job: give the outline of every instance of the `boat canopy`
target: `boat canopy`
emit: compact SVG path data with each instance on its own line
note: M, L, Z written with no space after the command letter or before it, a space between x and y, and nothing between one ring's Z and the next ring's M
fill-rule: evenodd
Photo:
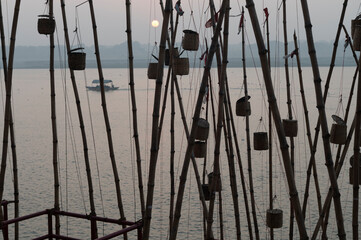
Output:
M94 84L99 84L100 82L100 80L96 80L98 79L94 80L91 82ZM112 83L112 80L104 80L104 83Z

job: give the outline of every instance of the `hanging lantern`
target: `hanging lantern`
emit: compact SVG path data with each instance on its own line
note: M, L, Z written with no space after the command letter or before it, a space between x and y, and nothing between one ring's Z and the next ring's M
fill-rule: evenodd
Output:
M296 137L298 132L298 125L297 120L283 119L283 125L286 137Z
M209 190L209 184L202 184L202 189L205 200L205 201L209 201L211 198L211 194Z
M189 59L187 58L174 58L173 61L173 70L175 75L188 75L189 73Z
M221 181L220 177L218 180L218 182L214 187L213 191L216 192L220 192L222 188ZM209 187L211 186L213 179L213 173L214 172L208 174L208 181Z
M206 142L200 141L195 141L193 149L194 156L197 158L204 158L206 155L207 146Z
M165 65L168 66L169 66L170 62L170 49L166 49L165 52ZM178 48L173 48L173 58L178 58L179 56Z
M345 122L339 117L335 115L332 115L333 120L337 123L335 123L332 124L330 135L330 142L336 144L345 144L347 136L347 126Z
M190 30L184 30L184 35L182 41L182 46L184 50L193 51L197 51L199 47L199 35L197 32Z
M246 101L246 97L243 97L239 99L236 103L236 115L239 116L247 116L247 112L248 112L248 116L252 115L251 114L251 108L249 100L252 97L248 96L248 101Z
M349 169L349 180L350 184L353 184L354 183L353 179L354 179L353 167L352 167L350 168ZM358 178L359 176L359 180L358 182L360 186L361 184L361 166L359 169L359 174Z
M196 134L195 139L199 140L203 140L203 141L207 140L209 133L209 125L208 121L202 118L199 118L198 122L198 126Z
M355 19L351 21L351 34L353 41L353 47L355 51L360 51L361 41L361 15L360 15L355 18Z
M147 73L148 79L157 79L157 69L158 63L149 63Z
M267 212L266 218L267 226L270 228L281 228L283 224L283 211L279 209L268 209Z
M254 132L253 137L254 146L254 150L260 150L258 151L264 150L268 150L269 146L268 141L268 136L267 132Z
M39 15L38 17L38 21L37 25L38 31L40 34L46 34L44 35L53 34L55 30L55 20L54 18L49 16L50 15Z
M71 50L68 55L68 60L69 68L72 70L84 70L86 65L86 53L82 52L84 48L77 48Z

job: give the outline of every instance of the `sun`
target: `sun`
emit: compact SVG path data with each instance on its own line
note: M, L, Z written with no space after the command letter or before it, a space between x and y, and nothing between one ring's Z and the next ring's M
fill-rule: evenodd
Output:
M159 26L159 21L157 20L153 20L152 23L151 23L154 28L155 26L155 28Z

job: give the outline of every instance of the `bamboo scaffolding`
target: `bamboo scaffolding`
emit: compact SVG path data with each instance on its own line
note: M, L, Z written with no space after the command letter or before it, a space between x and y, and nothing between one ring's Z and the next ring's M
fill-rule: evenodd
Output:
M272 152L273 154L272 144L273 140L272 135L272 113L270 105L268 107L268 118L269 128L268 132L269 136L268 135L269 146L269 150L268 154L269 160L269 208L273 210L273 168L272 163L273 165ZM267 50L268 63L268 67L271 74L271 62L270 49L270 45L269 34L270 36L269 29L269 22L267 14L266 16L266 32L267 46L268 52ZM273 240L274 238L274 229L270 227L270 239Z
M74 71L70 68L70 76L72 84L77 110L79 122L81 133L83 148L84 159L86 168L87 179L88 183L89 200L90 202L91 214L95 216L96 214L95 210L95 206L93 192L93 186L91 172L90 164L89 160L88 147L85 129L80 99L77 87ZM61 0L61 9L63 22L65 42L68 55L71 49L68 30L67 19L65 7L65 1Z
M13 169L14 183L13 181L14 189L14 216L15 218L19 217L19 188L18 179L17 158L16 147L14 127L14 126L12 110L10 107L10 136L12 153L13 163ZM0 2L0 25L1 47L2 57L4 76L4 81L6 86L7 75L8 76L7 72L8 72L6 52L5 33L4 29L4 25L2 13L2 6ZM14 239L17 240L19 239L19 222L15 223L14 235Z
M246 3L247 3L246 7L248 8L257 42L264 78L269 103L271 106L273 117L277 131L280 143L281 150L289 188L290 196L294 209L299 231L300 235L300 239L308 239L300 204L296 187L293 175L290 161L290 157L288 147L277 104L272 84L272 82L268 65L267 54L264 44L261 31L256 13L254 4L253 0L247 0Z
M152 211L153 199L155 180L155 176L156 168L159 146L158 126L159 120L159 113L163 73L165 46L167 35L168 25L171 11L172 7L172 0L167 0L166 3L164 13L160 43L160 47L159 54L157 72L157 76L155 92L154 100L153 117L152 130L151 149L151 153L149 166L149 170L148 187L146 203L146 210L144 222L143 232L143 236L144 240L149 240L150 227Z
M134 79L134 67L133 58L134 60L133 52L132 39L131 16L131 12L130 8L131 4L130 0L126 0L126 14L127 30L126 28L128 46L129 78L129 82L131 97L132 106L133 128L133 133L134 141L136 152L136 157L138 180L139 195L140 199L142 216L144 217L145 211L144 189L143 184L142 174L141 157L139 139L138 126L137 113L137 109L135 91L134 84L135 86Z
M218 36L220 31L224 16L225 9L225 2L228 0L223 0L221 10L216 29L216 31L213 37L212 42L208 56L207 61L203 75L201 84L193 116L192 125L190 134L188 138L188 142L187 149L185 154L184 161L181 173L176 203L175 214L175 218L173 224L170 240L175 240L177 234L182 203L187 175L189 166L189 161L192 154L195 138L195 134L197 129L197 125L201 108L203 97L206 93L206 88L212 62L218 43Z
M224 104L224 111L226 118L223 123L224 127L224 133L225 143L227 155L229 169L230 183L232 195L234 211L235 222L236 228L236 233L237 239L241 240L241 232L240 213L238 201L238 196L237 183L235 167L234 154L232 139L230 119L229 103L227 97L225 97Z
M330 146L329 137L329 133L327 123L327 119L325 109L324 101L322 97L321 79L318 67L317 57L316 52L314 45L312 30L312 26L309 13L307 1L301 0L301 2L304 18L309 53L313 71L315 90L317 102L317 107L319 112L319 116L323 137L324 148L326 165L328 170L330 180L333 193L334 204L337 224L338 230L338 235L340 239L346 239L346 234L344 229L344 225L340 198L340 194L337 182L337 180L332 158L332 154Z
M326 103L329 87L336 57L338 44L341 30L347 6L348 0L344 0L341 14L335 39L334 44L329 70L326 81L324 89L323 98L324 103ZM311 172L311 166L310 166L315 159L315 154L317 150L317 146L320 129L320 118L319 118L316 125L315 132L312 149L310 158L308 166L309 171L307 173L307 180L305 181L309 181L310 176ZM304 209L306 208L308 197L309 187L310 186L306 184L305 195L307 197L304 201Z
M9 59L7 71L7 75L5 80L6 82L6 94L4 119L3 138L2 155L1 159L0 182L0 201L2 201L3 197L6 166L7 156L9 132L10 125L12 125L11 108L11 94L12 86L13 64L14 60L15 46L16 34L19 16L21 0L16 0L14 10L10 41L9 54ZM0 208L0 221L3 220L2 208Z
M301 97L302 99L302 103L304 111L304 115L306 124L306 133L309 146L310 150L311 153L312 151L312 138L309 117L309 113L307 105L307 103L305 95L305 91L303 82L303 78L300 59L299 54L299 50L298 46L296 33L294 31L294 35L295 54L297 63L299 79ZM311 174L311 167L312 167L315 184L317 198L317 202L319 210L319 214L320 213L322 209L321 196L316 167L315 159L313 156L312 161L313 162L309 165L309 169L307 170L307 174ZM308 194L308 192L307 191L307 195L305 191L303 208L302 210L304 218L305 218ZM310 184L309 177L307 183L305 184ZM308 187L305 188L308 189Z
M284 43L284 64L286 81L287 99L288 119L291 120L293 119L292 108L292 101L291 96L290 81L288 63L288 47L287 26L287 17L286 12L287 14L286 0L283 0L283 21ZM289 240L293 239L294 219L294 214L292 204L291 202L290 207L290 215L289 236ZM291 163L293 174L294 176L294 152L295 148L294 143L294 137L290 137L290 145Z
M50 63L49 67L50 77L51 112L52 131L53 153L53 161L54 183L54 210L60 210L60 186L58 168L58 137L57 130L56 107L56 99L55 86L54 63L54 51L55 47L54 42L54 33L51 33L49 38L50 42ZM60 236L60 218L57 213L55 216L55 222L56 234ZM53 0L49 0L48 5L49 3L49 18L52 19L54 18L53 9Z
M113 144L112 139L111 128L108 115L105 95L104 84L104 79L101 62L100 56L98 39L96 22L94 9L93 4L93 0L88 0L90 10L93 32L95 52L97 64L99 78L101 91L101 103L103 111L104 119L106 127L107 136L108 140L109 152L112 165L115 184L116 185L117 201L120 214L121 220L126 220L124 212L121 194L119 179L119 175L115 159ZM124 233L124 239L127 240L127 235ZM127 228L124 224L122 228Z

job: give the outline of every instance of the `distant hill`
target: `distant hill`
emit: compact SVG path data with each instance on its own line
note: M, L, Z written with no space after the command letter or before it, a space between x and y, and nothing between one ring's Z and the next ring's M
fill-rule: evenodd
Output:
M14 68L47 68L49 63L49 46L16 46L15 55ZM118 45L110 46L100 46L100 51L103 67L108 68L126 68L128 65L128 54L127 43L125 42ZM134 63L135 67L140 68L147 67L150 54L148 51L152 51L153 47L137 42L133 42ZM319 65L322 66L329 66L333 48L333 43L329 42L315 42ZM271 49L271 61L273 66L283 66L283 43L274 41L270 43ZM242 67L241 54L241 44L229 44L229 67ZM255 65L260 66L258 56L258 52L256 44L252 44L246 48L246 65L250 67ZM64 46L60 46L55 48L55 66L58 68L65 64L64 57L66 52ZM300 41L300 53L302 66L310 66L306 41ZM95 55L93 46L86 46L84 51L87 53L87 67L92 68L96 67ZM346 66L354 66L355 64L349 47L346 51L344 62ZM337 53L336 65L342 65L343 59L343 42L340 41ZM195 53L198 59L201 54L201 50L196 53L192 52L188 53L183 53L183 55L188 54L189 58L194 58ZM293 51L293 42L289 42L289 52ZM275 49L278 49L278 55L277 57ZM254 62L252 56L254 57Z

